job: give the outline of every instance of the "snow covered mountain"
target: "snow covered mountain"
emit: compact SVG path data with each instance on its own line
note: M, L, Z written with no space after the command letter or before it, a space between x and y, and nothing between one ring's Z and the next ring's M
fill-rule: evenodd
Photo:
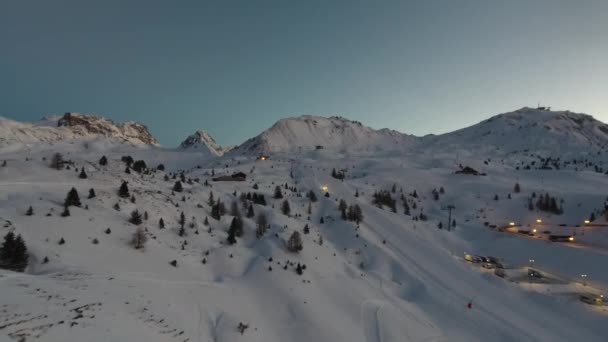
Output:
M198 130L193 134L187 137L180 145L180 149L191 150L204 151L205 153L209 153L216 156L220 156L224 153L224 149L219 145L209 133L203 130Z
M323 117L306 115L300 117L281 119L268 129L257 136L248 140L233 151L237 153L254 154L280 152L303 152L318 149L325 149L340 152L344 151L355 152L402 151L407 149L417 142L417 138L389 129L376 130L365 126L359 122L346 119L342 117Z
M527 150L549 152L556 155L562 153L586 151L594 151L602 149L608 145L608 125L595 119L591 115L575 113L568 111L551 111L544 108L540 109L524 107L518 110L494 116L475 125L442 135L423 137L424 148L441 148L448 149L465 148L473 151L494 150L499 149L504 152Z
M31 123L19 122L4 118L0 118L0 145L23 144L32 144L86 138L107 138L111 140L126 142L138 145L159 145L157 141L143 124L131 121L122 123L118 123L97 115L74 113L67 113L62 116L48 116L37 122Z

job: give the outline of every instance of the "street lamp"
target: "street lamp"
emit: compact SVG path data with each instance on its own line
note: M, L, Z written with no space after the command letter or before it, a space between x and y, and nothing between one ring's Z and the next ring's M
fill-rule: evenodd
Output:
M542 220L541 219L536 219L536 223L540 223L538 224L542 223Z
M529 259L530 267L533 267L535 260L533 259Z
M587 274L581 274L581 277L583 281L583 285L586 286L586 282Z
M588 220L584 220L584 224L588 224L591 222Z
M511 226L515 226L515 222L510 222L509 225Z

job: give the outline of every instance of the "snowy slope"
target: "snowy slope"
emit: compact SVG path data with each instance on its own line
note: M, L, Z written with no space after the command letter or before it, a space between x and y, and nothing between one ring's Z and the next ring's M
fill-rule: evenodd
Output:
M67 113L63 116L47 116L38 122L30 123L19 122L0 117L0 146L21 145L27 145L81 139L95 139L104 138L120 142L141 145L158 145L157 141L150 133L144 125L134 122L116 123L100 116L74 113Z
M195 150L199 152L207 153L212 155L219 156L223 154L224 152L223 148L221 147L209 133L203 130L198 130L193 134L189 136L180 144L180 148L186 150Z
M504 152L509 152L521 150L532 150L562 154L570 152L591 151L604 150L608 144L608 126L589 115L576 113L568 111L553 111L525 107L515 111L494 116L475 125L442 135L425 137L423 146L438 149L452 149L465 148L470 150L483 151L499 149Z
M407 150L416 142L416 138L388 129L375 130L365 126L358 122L339 117L323 117L306 115L301 117L281 119L271 127L257 136L248 140L233 151L237 153L254 154L281 152L305 152L313 150L318 146L333 151L356 152L401 151Z
M55 142L52 146L32 145L28 150L0 150L0 196L0 237L10 231L23 235L30 252L30 265L24 274L0 270L0 341L169 341L262 341L266 342L353 341L369 342L414 341L605 341L606 308L580 303L579 294L604 292L608 286L608 227L602 214L608 177L583 166L548 170L513 168L522 155L494 158L499 152L489 149L490 162L485 163L475 151L460 155L458 162L476 167L487 176L454 175L454 159L444 158L444 147L431 145L425 149L385 155L369 153L370 141L385 145L387 137L360 127L335 141L355 136L362 137L347 154L340 148L325 147L322 153L274 152L270 160L256 160L255 155L232 154L218 157L203 153L194 159L187 149L140 148L122 144L107 144L105 139L89 145ZM218 221L212 218L208 199L211 192L228 206L235 200L243 216L247 212L238 195L254 191L265 195L268 205L253 205L256 216L265 212L272 227L261 239L255 236L255 219L244 217L244 235L232 246L225 242L232 217L229 213ZM505 279L494 276L492 271L463 261L463 252L499 257L512 268L508 272L524 274L532 259L536 268L559 282L531 283L526 277ZM559 198L564 212L559 215L526 208L530 196L547 192ZM135 250L129 242L136 227L127 220L135 208L149 216L143 223L149 240L143 250ZM338 199L361 206L364 218L360 225L342 219L338 207ZM127 174L121 157L127 154L153 168L162 163L167 170ZM72 186L80 193L82 208L70 207L70 217L60 217L63 201ZM397 202L396 212L372 204L372 193L386 189ZM500 232L489 225L504 226L513 221L521 229L539 228L537 236ZM576 243L551 243L543 238L542 230L576 235ZM61 172L48 167L53 152L60 152L75 164ZM299 253L288 252L284 243L295 230L302 234L303 250ZM247 174L245 182L214 182L210 178L239 172ZM289 217L280 211L283 199L272 198L277 184L292 208ZM117 190L124 179L136 201L118 198ZM171 191L181 171L187 180L182 193ZM347 170L344 181L330 177L332 168ZM455 205L452 217L457 223L449 232L447 205ZM304 194L311 189L319 196L307 213L309 201ZM179 213L186 216L185 236L179 236ZM587 156L596 165L608 162L603 155ZM582 225L592 211L597 218L593 226ZM407 200L411 213L405 216L401 194ZM243 335L236 330L240 322L250 325ZM307 265L302 275L295 273L297 263ZM109 157L107 167L97 163L102 155ZM443 188L436 201L432 195L433 189ZM77 178L83 166L89 178ZM97 197L88 199L86 195L94 187ZM329 189L330 197L322 196L321 187ZM161 217L167 225L162 230L157 223ZM24 215L30 204L35 215ZM514 192L514 183L519 183L521 192ZM583 285L580 275L588 274ZM534 149L548 148L540 143Z

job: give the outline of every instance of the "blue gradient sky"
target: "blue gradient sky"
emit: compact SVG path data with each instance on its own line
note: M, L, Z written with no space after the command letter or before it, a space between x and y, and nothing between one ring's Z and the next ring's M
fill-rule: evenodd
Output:
M237 144L258 133L283 117L305 114L342 115L376 128L387 127L414 134L440 133L471 125L493 114L536 105L538 101L554 108L585 112L608 122L608 1L513 0L509 1L468 0L424 1L179 1L119 1L5 0L0 3L0 115L20 120L33 120L47 114L71 111L101 114L116 120L141 120L165 146L173 146L199 127L209 131L222 144Z

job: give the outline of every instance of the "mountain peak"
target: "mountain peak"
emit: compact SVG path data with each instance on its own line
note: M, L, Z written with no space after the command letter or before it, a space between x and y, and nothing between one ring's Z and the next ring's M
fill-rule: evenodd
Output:
M310 115L301 116L281 119L268 129L257 136L248 140L235 150L242 153L261 153L310 151L321 148L327 150L357 152L365 152L406 150L417 138L387 129L377 130L364 126L361 122L350 120L340 116L334 116L326 117Z
M189 136L181 143L179 147L183 149L191 149L207 151L212 154L218 156L223 154L224 152L223 148L221 147L209 133L203 130L197 130L195 133Z

